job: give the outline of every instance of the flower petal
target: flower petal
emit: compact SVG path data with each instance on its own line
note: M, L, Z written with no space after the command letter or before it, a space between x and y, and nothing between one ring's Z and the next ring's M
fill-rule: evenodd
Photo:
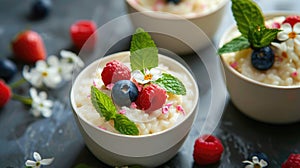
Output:
M253 156L252 159L252 161L254 164L259 163L259 160L257 156Z
M261 159L260 162L261 167L265 167L269 165L268 164L265 160Z
M286 24L282 24L281 28L284 30L281 32L285 32L287 34L293 31L293 30L290 24L288 23L284 23Z
M34 159L37 161L41 161L41 157L39 153L38 152L34 152L33 155Z
M287 33L283 32L279 32L277 35L278 40L280 41L284 41L288 39L289 37Z
M31 160L27 160L25 163L26 166L30 166L31 167L36 166L36 162Z
M300 32L300 23L296 23L293 28L293 31L297 33L298 35Z
M49 165L53 162L54 158L49 158L47 159L43 159L39 162L43 165Z

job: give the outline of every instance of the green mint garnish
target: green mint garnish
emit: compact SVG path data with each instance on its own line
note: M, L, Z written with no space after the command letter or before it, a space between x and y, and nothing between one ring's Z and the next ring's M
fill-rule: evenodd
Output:
M238 29L243 36L234 39L223 46L218 50L219 55L220 54L237 51L251 47L254 48L261 48L267 46L276 38L277 34L280 30L276 29L269 29L265 27L265 23L263 15L261 10L256 3L251 0L232 0L232 8L233 15L237 24Z
M91 86L91 100L94 107L101 117L104 117L106 121L113 120L114 120L114 125L115 129L119 131L120 133L128 135L138 135L139 131L135 124L131 121L125 116L117 113L117 110L111 98L107 95L99 90L94 86Z
M115 129L119 131L120 133L128 135L138 135L139 133L139 131L134 122L130 121L126 116L120 114L116 114L114 120L114 125Z
M154 82L166 90L166 92L172 93L178 95L185 95L186 93L186 89L184 85L179 79L175 77L170 74L163 73L161 78L160 78Z
M133 36L131 41L130 54L130 59L131 67L132 71L136 70L140 70L142 71L145 69L150 69L158 66L158 50L153 40L152 40L150 35L141 28L138 28Z

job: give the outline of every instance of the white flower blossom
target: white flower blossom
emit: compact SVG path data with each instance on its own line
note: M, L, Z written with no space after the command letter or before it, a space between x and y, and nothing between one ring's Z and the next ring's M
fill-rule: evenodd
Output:
M137 82L141 84L145 84L152 81L156 81L158 79L162 77L162 73L159 69L153 68L151 70L145 69L145 73L143 74L140 70L136 70L132 72L132 76Z
M268 166L268 164L265 160L261 159L259 160L260 159L256 156L253 156L252 159L252 161L248 161L248 160L243 161L243 163L249 164L244 167L246 168L262 168Z
M32 113L35 117L39 117L41 115L46 118L51 116L52 115L52 111L51 109L53 105L53 103L52 101L47 99L47 93L43 91L39 93L37 91L35 88L30 88L30 95L32 99L32 107L31 111Z
M82 68L84 67L84 63L79 56L78 56L74 53L70 51L62 50L60 53L60 54L62 57L62 62L68 63L74 66L79 66L77 67Z
M279 41L284 41L286 44L288 48L294 49L295 42L298 45L300 45L300 23L296 23L293 27L288 23L286 23L281 25L282 31L277 34L277 37Z
M23 76L29 83L35 87L40 88L44 86L51 88L55 88L61 83L62 79L60 75L58 75L58 71L57 68L49 66L47 64L44 60L40 60L36 62L36 66L35 67L30 69L28 66L24 66L23 72Z
M34 152L33 155L34 160L27 160L25 163L26 166L34 168L39 168L43 165L49 165L53 162L54 158L42 159L39 153L38 152Z

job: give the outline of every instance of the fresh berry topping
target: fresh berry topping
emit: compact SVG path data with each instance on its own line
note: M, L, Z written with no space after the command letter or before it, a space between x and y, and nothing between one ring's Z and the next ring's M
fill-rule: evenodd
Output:
M215 163L219 161L223 152L224 148L220 140L216 137L212 135L203 135L196 139L194 146L193 157L195 162L200 165L206 165Z
M285 17L287 18L283 21L283 25L284 23L288 23L293 27L296 23L300 22L300 16L293 16L295 15L291 16Z
M16 58L27 63L34 63L39 60L45 60L46 56L46 50L44 44L44 43L41 37L37 32L31 30L27 30L18 34L14 40L12 42L12 49Z
M31 10L31 13L34 18L43 18L45 17L50 13L52 6L51 0L37 0L33 2Z
M300 154L290 154L288 158L281 166L281 168L300 168Z
M0 78L4 79L6 81L10 80L17 72L17 66L13 62L8 59L2 58L0 58Z
M0 97L0 108L4 106L10 99L12 94L11 95L11 91L9 87L10 86L7 86L5 82L1 80L0 81L0 94L1 92Z
M254 68L258 69L259 70L266 70L272 67L272 66L274 62L274 58L275 58L274 54L272 50L269 46L267 46L262 48L256 49L254 49L251 56L251 62Z
M109 85L110 84L114 83L120 80L129 80L131 77L130 69L122 63L116 60L114 60L112 61L107 63L104 68L101 74L102 80L103 81L105 86Z
M142 90L138 96L136 103L138 108L139 108L146 111L144 112L151 112L156 110L160 108L162 108L163 104L166 102L167 96L166 91L162 88L155 84L151 84L142 89Z
M133 102L137 99L138 95L138 90L136 86L132 81L128 80L121 80L117 82L116 82L113 87L112 90L112 98L115 104L121 107L124 106L130 107L132 102Z
M96 34L94 34L96 31L97 27L95 22L90 20L81 20L72 24L70 28L70 34L74 45L79 49L80 49L85 45L84 49L85 49L89 50L94 48L96 41ZM88 44L85 44L86 43Z
M181 2L181 0L167 0L168 3L173 2L171 3L177 4Z

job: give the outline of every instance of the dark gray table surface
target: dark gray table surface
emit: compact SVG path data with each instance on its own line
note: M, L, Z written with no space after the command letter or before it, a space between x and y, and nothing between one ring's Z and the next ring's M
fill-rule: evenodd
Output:
M212 87L207 70L202 61L196 54L181 56L194 73L200 89L200 101L199 114L185 143L176 156L161 167L200 167L193 162L192 156L194 140L202 133L204 127L213 131L212 133L221 139L225 149L220 162L209 167L242 167L242 161L246 159L251 152L258 151L266 153L270 160L270 167L275 168L280 166L290 153L300 153L300 123L285 125L272 125L258 122L247 117L237 110L231 102L229 96L225 101L225 108L215 116L207 113L208 106L213 105L210 100ZM34 151L39 152L43 158L55 157L54 162L49 167L74 167L81 163L94 167L109 167L96 159L86 147L74 120L71 110L68 97L72 81L57 90L49 90L49 95L55 102L51 118L35 118L29 114L29 109L17 101L10 101L5 107L0 109L0 167L6 168L11 167L23 167L26 160L31 158ZM50 15L46 18L41 20L32 20L28 15L32 0L0 0L0 56L11 58L12 54L9 44L16 33L27 28L30 28L40 33L44 40L48 54L58 54L60 50L67 49L77 52L72 46L69 34L69 28L72 23L80 19L92 19L96 21L99 27L116 18L126 15L125 1L117 0L90 0L86 1L74 0L53 0L53 8ZM257 0L264 12L279 10L300 11L300 2L296 0L285 1L281 0ZM110 42L118 40L124 32L133 31L129 20L123 19L122 26L117 27L109 37L100 35L100 40ZM217 45L218 41L226 28L234 23L228 4L226 14L217 34L213 41L213 45ZM124 38L114 45L105 54L126 50L129 46L129 38ZM215 47L211 46L201 51L202 54L217 57ZM13 91L23 94L28 92L28 84ZM13 80L19 80L20 72ZM21 72L22 66L19 62L18 67ZM205 66L218 66L218 64ZM90 58L82 58L86 61Z

